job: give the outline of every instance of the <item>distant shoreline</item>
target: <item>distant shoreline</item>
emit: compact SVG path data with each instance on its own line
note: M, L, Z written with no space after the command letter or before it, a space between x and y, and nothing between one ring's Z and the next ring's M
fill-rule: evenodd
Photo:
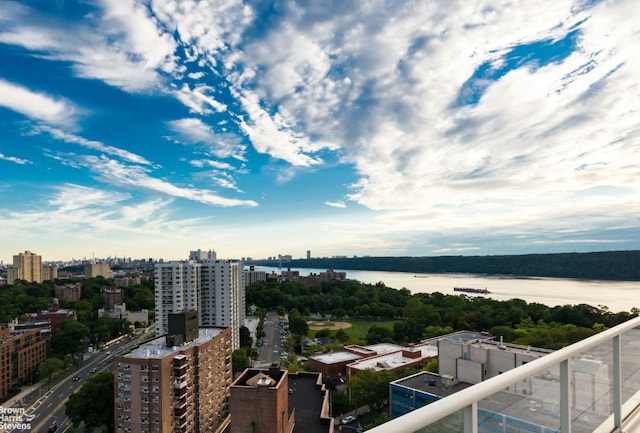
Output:
M517 255L473 256L398 257L339 257L284 260L246 260L245 265L292 267L327 269L344 269L374 271L403 272L418 274L439 274L462 273L523 278L542 277L618 281L640 281L640 251L617 251L582 253L533 254Z

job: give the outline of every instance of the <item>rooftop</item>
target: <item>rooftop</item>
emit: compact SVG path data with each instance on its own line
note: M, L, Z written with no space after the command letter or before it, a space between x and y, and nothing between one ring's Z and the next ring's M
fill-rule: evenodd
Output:
M420 359L431 357L436 357L438 354L438 348L435 343L407 349L401 347L394 352L368 358L361 359L349 365L349 367L360 370L369 369L376 371L392 369L408 364L414 363ZM421 357L417 359L404 356L406 351L421 351Z
M344 351L338 351L340 352L335 352L324 354L311 356L310 359L316 360L325 364L330 364L343 362L348 361L354 361L362 358L360 357L362 356Z
M289 410L295 410L296 423L294 427L293 433L328 433L330 424L328 413L324 414L326 417L322 418L322 412L324 405L325 393L322 388L322 376L318 373L299 373L293 374L289 373L289 387L292 393L289 396Z
M162 359L172 354L182 350L209 342L222 333L226 328L200 328L198 337L193 341L185 343L180 346L167 346L165 337L161 336L141 345L130 352L122 356L123 358L138 359Z
M459 382L452 385L445 385L439 375L427 372L419 372L412 375L392 382L393 385L404 387L411 390L415 390L434 395L443 398L470 387L471 385L463 382Z

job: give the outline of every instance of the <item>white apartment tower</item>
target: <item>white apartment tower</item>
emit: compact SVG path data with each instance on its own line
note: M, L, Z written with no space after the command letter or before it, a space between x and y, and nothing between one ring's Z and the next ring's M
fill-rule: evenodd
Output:
M233 350L239 349L239 328L244 325L245 313L245 286L243 278L243 267L242 262L234 260L205 260L174 261L155 264L155 331L157 336L163 335L168 332L168 313L190 310L199 311L199 327L232 327L232 336Z

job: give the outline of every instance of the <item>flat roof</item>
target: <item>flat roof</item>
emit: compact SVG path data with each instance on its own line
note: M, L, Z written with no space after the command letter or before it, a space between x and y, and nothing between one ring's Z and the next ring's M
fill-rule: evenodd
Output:
M553 352L553 350L536 347L515 345L516 344L501 343L498 341L492 340L486 341L471 342L471 345L492 350L508 351L509 352L523 355L527 355L540 357Z
M211 341L223 332L227 328L199 328L199 336L194 340L179 346L167 346L165 336L158 337L141 345L130 352L121 356L122 358L139 359L162 359L172 354L188 348L201 345Z
M413 375L391 382L392 384L404 387L411 390L415 390L438 396L442 398L446 397L464 389L468 388L473 385L463 382L459 382L454 385L445 386L442 382L442 377L437 374L426 372L420 372ZM435 384L431 381L429 379L435 380Z
M399 350L408 349L404 346L388 343L377 343L379 344L368 345L364 348L374 351L379 355L398 351Z
M288 382L291 393L288 399L290 412L295 408L296 423L292 433L328 433L330 431L330 422L328 418L322 419L321 417L325 396L325 392L322 387L322 377L320 373L304 372L299 373L289 373L288 378Z
M395 352L397 353L388 354L360 360L349 365L350 368L361 370L371 369L375 371L379 371L392 369L415 362L419 359L404 357L401 352Z
M483 341L484 340L490 340L496 337L484 334L470 331L462 331L450 334L442 336L443 339L450 340L466 342L477 340Z
M368 358L361 359L349 365L350 368L361 370L370 369L377 371L393 369L405 365L413 363L420 359L431 357L436 357L438 354L438 347L434 344L430 344L419 347L416 347L408 349L402 348L394 352ZM411 352L420 351L421 353L421 358L415 358L405 357L403 353L410 350Z
M360 355L344 351L339 351L325 354L317 355L309 357L309 359L316 360L325 364L332 364L337 363L357 360L362 358Z

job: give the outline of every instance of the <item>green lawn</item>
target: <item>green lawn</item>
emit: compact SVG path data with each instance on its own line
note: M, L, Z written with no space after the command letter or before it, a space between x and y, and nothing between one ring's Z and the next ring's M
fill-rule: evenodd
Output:
M379 321L369 320L343 320L352 324L351 328L346 328L345 331L351 338L361 339L365 339L366 336L371 326L375 325L383 327L390 329L393 329L393 324L400 320L383 320ZM309 331L309 335L311 338L315 337L315 333L318 331ZM334 336L336 331L331 331Z
M370 328L374 325L390 329L392 330L395 323L399 322L399 320L383 320L379 321L363 320L348 320L353 326L344 330L353 338L359 338L364 339L366 336Z

